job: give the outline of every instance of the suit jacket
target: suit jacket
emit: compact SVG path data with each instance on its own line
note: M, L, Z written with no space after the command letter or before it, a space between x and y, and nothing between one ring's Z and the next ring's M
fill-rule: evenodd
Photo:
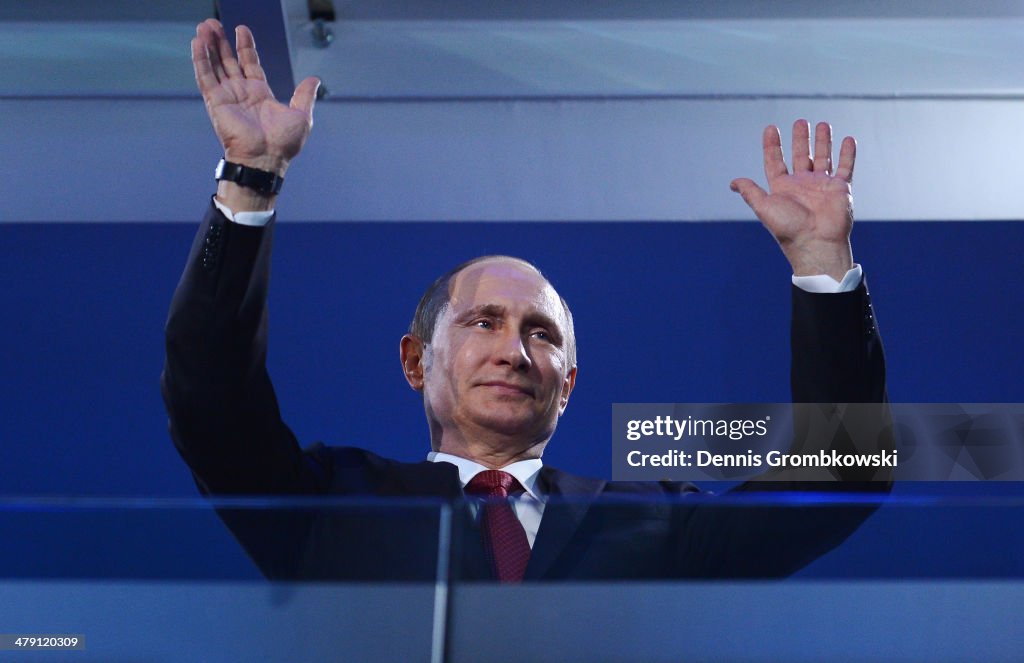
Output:
M447 463L400 463L358 448L313 445L304 451L282 420L265 365L267 342L267 299L273 226L258 228L232 224L211 205L197 235L171 306L166 329L167 358L161 381L171 436L204 495L350 496L431 499L437 508L409 510L383 504L345 510L308 506L271 512L237 508L218 509L221 516L266 576L276 578L401 580L432 579L446 565L455 580L486 580L494 577L484 558L479 530L464 500L456 467ZM721 507L689 483L613 482L580 477L545 466L539 478L541 490L553 499L546 506L526 574L526 580L770 577L790 574L843 541L872 511L871 507L805 508ZM881 402L885 399L883 354L866 287L863 283L852 293L818 295L793 288L792 343L792 390L794 402ZM835 483L793 486L775 482L746 483L737 490L886 490L888 485Z

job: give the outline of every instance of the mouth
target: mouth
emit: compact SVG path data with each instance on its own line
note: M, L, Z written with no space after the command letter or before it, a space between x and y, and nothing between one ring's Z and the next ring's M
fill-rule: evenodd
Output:
M489 381L480 384L479 386L486 387L493 390L498 393L502 393L510 395L524 395L533 398L534 394L532 388L514 383L502 381Z

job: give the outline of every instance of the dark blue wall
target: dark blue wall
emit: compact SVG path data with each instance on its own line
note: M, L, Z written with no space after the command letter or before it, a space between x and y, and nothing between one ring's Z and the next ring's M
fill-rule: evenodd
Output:
M301 440L365 446L396 459L420 460L429 449L420 398L406 386L399 368L397 346L423 288L437 275L466 258L491 252L518 255L538 264L573 307L578 334L580 370L577 388L544 461L574 472L608 477L612 402L771 402L788 400L788 267L769 235L755 223L309 224L285 221L277 229L272 292L270 366L285 417ZM4 312L0 330L0 437L5 463L0 473L0 494L47 494L182 496L195 494L189 475L169 441L158 386L165 312L195 229L181 224L0 224L0 309ZM1024 401L1024 361L1017 342L1024 324L1019 284L1024 223L967 223L863 223L854 228L855 258L865 266L887 351L890 397L897 402ZM887 525L884 512L846 546L850 555L880 554L889 537L907 531L904 517ZM949 549L943 522L918 533ZM1023 493L1016 485L967 489ZM981 570L984 556L971 554L969 562ZM1022 547L1001 537L990 545ZM935 485L927 490L944 494L956 489ZM965 544L965 555L981 544Z

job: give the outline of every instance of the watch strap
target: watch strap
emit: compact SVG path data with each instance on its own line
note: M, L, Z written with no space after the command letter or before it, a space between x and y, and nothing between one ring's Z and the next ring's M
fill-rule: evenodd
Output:
M224 180L234 182L241 186L252 189L264 195L275 195L279 193L282 187L284 178L272 172L249 167L221 159L215 171L215 180L220 181Z

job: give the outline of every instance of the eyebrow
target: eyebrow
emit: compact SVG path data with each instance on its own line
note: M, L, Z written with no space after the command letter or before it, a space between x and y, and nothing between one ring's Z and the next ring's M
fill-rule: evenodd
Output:
M479 316L500 317L504 317L506 313L506 307L496 304L482 304L474 307L466 311L458 317L458 322L467 322Z
M542 326L551 334L553 342L557 345L561 346L563 342L563 333L557 322L545 314L539 311L528 311L523 320L530 325ZM483 304L469 309L457 318L457 322L464 324L479 316L483 316L499 318L505 318L507 311L507 307L497 304Z

